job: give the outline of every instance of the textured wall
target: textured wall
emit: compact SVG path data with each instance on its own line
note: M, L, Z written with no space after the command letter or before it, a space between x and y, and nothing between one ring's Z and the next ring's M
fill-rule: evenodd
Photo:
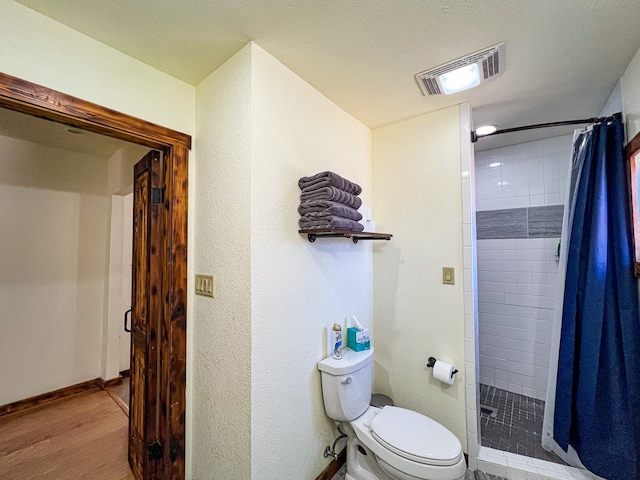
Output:
M631 140L636 134L640 132L640 48L626 69L621 81L622 89L623 107L626 125L627 140Z
M106 318L106 283L108 271L108 248L110 209L110 198L106 193L107 159L44 146L0 136L0 196L2 203L0 210L0 243L2 250L0 263L0 405L8 403L99 377L101 372L103 326Z
M0 71L39 84L187 133L193 133L195 88L189 85L34 11L10 0L0 0Z
M247 46L197 86L197 133L196 152L198 160L195 170L195 254L192 258L196 272L215 274L215 298L196 296L194 300L194 316L191 324L193 343L191 370L193 376L192 397L193 424L192 429L192 479L224 478L231 480L250 479L251 457L250 431L251 411L251 282L250 245L252 228L250 215L251 149L251 49Z
M451 430L461 441L466 450L464 326L462 268L463 252L459 106L456 106L373 130L374 200L373 204L378 230L394 234L391 243L374 246L374 277L375 337L384 340L376 342L375 389L393 397L396 404L429 415ZM446 387L434 380L425 366L429 355L455 364L460 371L454 386ZM442 285L442 270L443 266L456 267L456 285Z
M254 45L252 49L252 112L251 219L247 229L251 231L252 337L252 478L256 480L301 479L315 478L329 462L321 456L324 446L331 443L337 434L332 421L326 417L322 400L320 376L315 364L327 354L327 329L335 322L341 323L346 315L356 314L365 325L372 325L372 275L371 244L363 241L356 245L346 239L320 239L312 244L297 233L299 195L298 178L326 170L332 170L362 185L365 204L371 200L371 134L368 128L335 105L261 48ZM287 461L283 462L279 452L286 452Z

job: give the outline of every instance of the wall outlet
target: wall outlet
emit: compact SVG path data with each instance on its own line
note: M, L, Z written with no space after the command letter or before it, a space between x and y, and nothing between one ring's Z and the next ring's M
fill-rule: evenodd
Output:
M195 293L199 295L214 297L214 280L213 275L196 274L195 279Z

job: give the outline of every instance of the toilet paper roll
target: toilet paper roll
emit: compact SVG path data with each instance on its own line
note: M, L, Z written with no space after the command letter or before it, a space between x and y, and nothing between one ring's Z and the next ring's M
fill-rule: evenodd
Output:
M455 378L453 373L455 369L454 365L444 362L437 360L433 368L433 377L443 383L450 385L454 384Z

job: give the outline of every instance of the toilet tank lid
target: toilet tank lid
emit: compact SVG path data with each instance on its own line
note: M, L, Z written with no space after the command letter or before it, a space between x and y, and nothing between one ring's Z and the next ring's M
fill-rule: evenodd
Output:
M355 372L373 361L373 348L357 352L347 348L343 348L342 353L342 358L338 360L333 358L333 356L326 357L317 364L319 370L334 375L343 375Z

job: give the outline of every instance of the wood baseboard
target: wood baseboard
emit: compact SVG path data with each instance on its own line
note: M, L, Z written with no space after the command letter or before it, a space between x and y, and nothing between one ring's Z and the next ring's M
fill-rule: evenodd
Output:
M125 378L129 377L130 375L130 369L128 369L119 372L120 377Z
M338 458L333 460L325 469L315 480L332 480L332 479L346 462L346 448L344 448L339 455Z
M0 416L18 412L35 407L47 404L66 397L101 388L100 383L100 379L93 379L46 393L31 397L8 404L0 406Z

